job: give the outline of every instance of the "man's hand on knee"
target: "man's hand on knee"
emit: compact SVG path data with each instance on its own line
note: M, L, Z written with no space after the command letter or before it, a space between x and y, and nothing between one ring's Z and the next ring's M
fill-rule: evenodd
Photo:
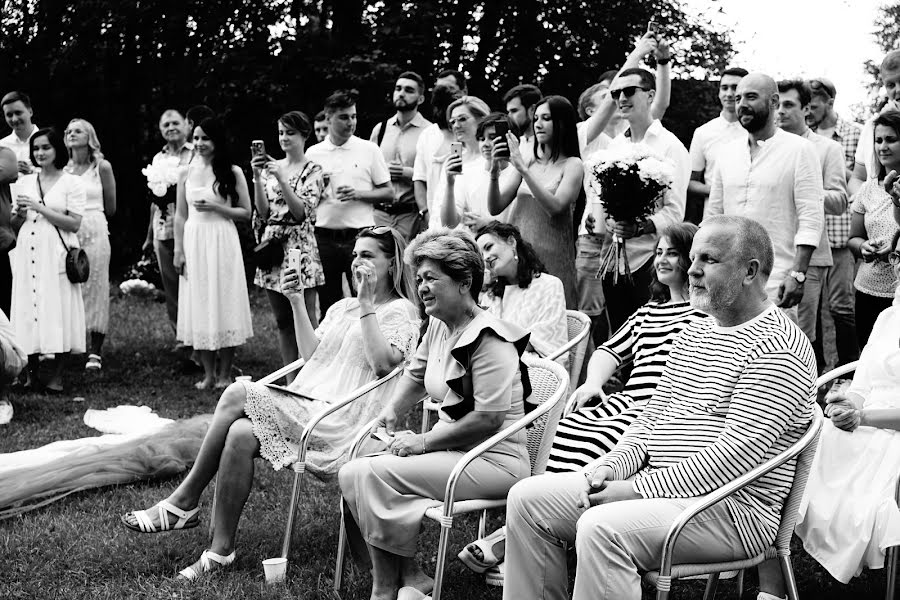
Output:
M641 499L641 495L634 490L632 481L607 481L600 491L590 494L589 497L590 505L593 506L626 500Z

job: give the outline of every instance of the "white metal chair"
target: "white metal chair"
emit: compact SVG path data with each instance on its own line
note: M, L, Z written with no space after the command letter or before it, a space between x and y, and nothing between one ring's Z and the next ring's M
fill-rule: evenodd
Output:
M896 583L897 579L898 559L898 553L900 553L900 545L888 548L885 559L886 573L886 587L885 600L893 600L895 596ZM895 499L900 506L900 479L899 477L895 494Z
M569 381L568 372L558 363L545 359L531 359L525 358L532 389L531 401L539 406L526 415L466 453L450 473L446 486L443 504L427 510L425 517L440 523L441 528L434 579L434 589L431 595L432 600L440 600L449 541L450 530L453 526L454 516L474 512L481 512L479 523L479 538L485 535L487 509L506 507L506 499L487 499L455 500L455 491L457 483L467 466L478 457L515 433L530 426L527 432L527 443L533 475L543 473L562 408ZM340 592L345 551L347 543L344 518L345 512L342 501L340 530L333 590ZM353 458L369 430L360 431L351 454Z
M818 440L825 419L820 407L815 404L813 418L802 438L783 452L707 496L683 511L671 527L664 542L660 570L645 574L645 580L657 586L657 600L666 600L671 589L672 580L697 575L709 575L703 600L711 600L715 595L720 573L731 570L739 570L758 565L767 560L775 558L779 560L787 591L789 600L798 600L799 595L790 559L790 543ZM704 510L796 457L797 459L793 484L783 507L780 525L774 543L761 554L744 560L716 563L672 565L672 557L676 539L689 520ZM854 370L857 366L854 362L832 370L816 380L817 389ZM742 595L742 571L738 578L738 596Z
M292 468L295 473L285 528L281 557L288 558L293 530L294 521L301 488L301 480L306 471L306 456L311 435L318 424L325 418L398 376L403 371L404 365L400 364L385 376L357 388L331 404L325 409L313 416L305 426L300 436L297 460L292 464ZM266 384L272 384L280 378L301 368L304 363L303 358L292 363L260 379L257 383ZM216 493L213 494L212 512L215 512ZM208 533L212 537L214 531L211 519Z
M544 358L554 361L564 354L569 353L568 367L570 384L567 396L573 392L578 383L588 342L592 323L588 316L576 310L566 310L568 342ZM422 432L428 431L430 424L430 412L436 412L441 404L428 397L424 401L422 405Z

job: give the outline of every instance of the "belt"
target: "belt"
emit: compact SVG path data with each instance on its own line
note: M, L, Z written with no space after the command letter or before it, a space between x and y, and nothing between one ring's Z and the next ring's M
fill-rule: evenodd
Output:
M401 204L387 203L377 203L373 205L375 209L391 215L411 213L418 212L418 205L414 202L410 203L406 202Z
M341 241L346 241L354 239L360 230L356 228L334 229L315 227L314 229L316 237L320 237L326 239Z

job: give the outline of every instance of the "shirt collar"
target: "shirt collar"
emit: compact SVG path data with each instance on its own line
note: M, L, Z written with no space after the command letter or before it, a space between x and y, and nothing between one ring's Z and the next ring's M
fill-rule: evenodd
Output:
M648 137L658 137L663 129L664 129L660 120L658 119L654 119L646 131L644 135L644 140ZM630 127L622 134L627 138L631 139L631 131Z
M188 152L193 152L193 145L191 142L185 141L178 151L179 156L187 151ZM168 144L164 144L160 151L161 154L168 154Z
M359 138L355 135L351 135L349 139L342 145L338 146L333 143L329 134L320 144L322 144L324 150L329 151L344 149L350 150L352 147Z

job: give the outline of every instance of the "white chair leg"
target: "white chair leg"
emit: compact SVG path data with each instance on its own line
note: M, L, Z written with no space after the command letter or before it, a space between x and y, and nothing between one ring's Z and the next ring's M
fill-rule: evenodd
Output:
M486 531L487 509L482 510L479 520L478 531L478 539L484 538L486 535Z
M740 569L736 578L737 597L740 598L743 596L744 586L744 577L745 571L744 569Z
M435 570L434 585L432 593L432 600L440 600L444 571L446 563L446 556L449 543L449 538L452 525L450 526L445 526L442 524L441 529Z
M782 574L785 586L787 592L788 600L799 600L799 593L791 563L790 556L779 556L778 560L781 566Z
M343 498L339 498L340 523L339 536L334 576L333 589L336 594L340 593L346 550L347 540L345 524L345 514Z
M896 546L888 548L885 561L886 563L886 587L885 600L894 600L896 585L898 562L898 554L900 554L900 547Z
M716 591L719 580L719 573L712 573L708 575L707 584L704 593L703 600L712 600L715 596Z

